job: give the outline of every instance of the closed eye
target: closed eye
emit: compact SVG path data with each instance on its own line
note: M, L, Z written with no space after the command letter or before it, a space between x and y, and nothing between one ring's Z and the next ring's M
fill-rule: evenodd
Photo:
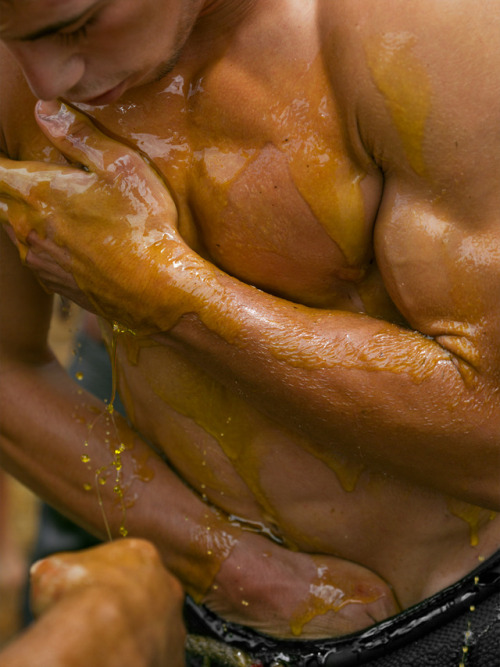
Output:
M62 40L64 44L73 44L78 41L86 37L88 28L89 22L87 22L79 27L70 31L61 31L56 34Z
M88 29L97 22L99 14L98 10L94 5L90 12L86 12L80 19L65 27L58 30L56 34L62 40L64 44L72 44L87 37Z

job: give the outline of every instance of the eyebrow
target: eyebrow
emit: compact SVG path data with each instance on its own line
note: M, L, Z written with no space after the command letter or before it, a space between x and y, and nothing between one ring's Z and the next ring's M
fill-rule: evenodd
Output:
M26 35L21 36L14 38L17 41L26 42L35 41L44 37L53 35L79 21L94 9L102 0L97 0L93 4L85 8L83 12L70 18L46 26Z

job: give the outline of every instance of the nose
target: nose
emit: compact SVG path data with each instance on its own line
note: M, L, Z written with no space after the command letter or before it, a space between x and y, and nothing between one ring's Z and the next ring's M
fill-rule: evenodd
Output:
M34 42L13 43L9 44L9 48L19 63L22 69L29 86L35 96L42 100L53 100L58 97L62 97L79 82L85 72L85 63L83 57L70 51L68 52L65 47L55 44L49 40L38 40Z

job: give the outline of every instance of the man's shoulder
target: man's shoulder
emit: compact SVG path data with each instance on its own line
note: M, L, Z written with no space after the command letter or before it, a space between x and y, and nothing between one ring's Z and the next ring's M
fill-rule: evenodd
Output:
M408 174L423 174L430 162L438 172L447 169L442 157L458 144L462 149L460 164L464 164L486 145L489 151L497 138L495 150L499 151L498 129L500 116L500 0L478 3L473 0L456 0L452 3L427 0L318 0L318 24L324 56L338 104L356 129L367 152L383 169L398 170L398 166ZM487 161L480 159L487 170Z
M478 36L485 31L491 33L490 26L500 19L500 0L491 0L481 3L476 0L455 0L451 2L435 0L317 0L318 25L323 31L335 30L337 38L340 33L346 34L351 38L357 35L361 38L375 32L396 30L403 31L411 31L430 38L434 34L439 34L441 40L454 42L456 46L460 46L456 39L459 34L464 38L467 34Z
M17 148L25 131L34 129L35 125L33 111L35 100L25 80L22 72L18 64L5 45L0 42L0 149L12 157L16 157Z
M344 72L355 87L359 87L360 80L352 82L350 75L355 68L361 77L361 85L364 75L373 82L375 78L373 70L375 60L384 61L387 74L391 74L391 68L407 57L406 74L411 78L416 60L429 76L440 77L446 76L457 81L465 81L475 76L477 67L483 67L482 84L489 83L498 93L499 79L496 67L500 67L500 0L478 3L474 0L455 0L451 2L437 2L433 0L334 0L318 0L317 22L324 58L332 72L339 78ZM393 78L402 74L392 71Z

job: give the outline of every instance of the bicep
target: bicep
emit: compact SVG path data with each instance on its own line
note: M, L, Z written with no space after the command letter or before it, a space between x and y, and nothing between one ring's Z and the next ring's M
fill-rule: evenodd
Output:
M20 359L31 362L47 360L50 356L47 346L47 339L52 309L52 298L42 288L29 269L22 265L17 250L3 229L0 227L0 352L4 360Z
M388 179L376 226L375 242L377 257L384 280L390 295L409 323L411 327L434 339L452 355L461 370L468 369L486 378L498 380L500 376L500 234L498 222L486 213L481 221L457 220L443 202L439 202L410 187Z

